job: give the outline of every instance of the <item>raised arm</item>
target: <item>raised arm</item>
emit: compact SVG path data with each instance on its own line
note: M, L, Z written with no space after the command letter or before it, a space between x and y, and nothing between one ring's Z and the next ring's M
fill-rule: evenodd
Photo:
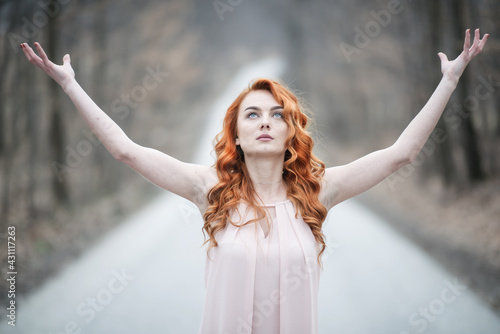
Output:
M216 181L217 176L214 170L207 166L196 165L182 162L157 150L141 146L133 142L122 130L104 111L100 109L82 88L75 79L75 74L70 64L70 57L67 53L63 58L63 65L56 65L50 61L39 43L34 43L40 56L38 56L28 44L24 43L20 45L30 62L40 68L57 82L69 97L91 129L114 158L125 163L150 181L158 186L194 202L203 213L207 206L206 194Z
M323 186L320 195L320 201L329 209L340 202L357 195L371 188L399 169L407 164L412 163L426 142L441 116L450 97L455 89L459 79L468 63L478 54L482 51L489 35L485 34L481 40L478 28L475 32L474 43L470 46L470 29L466 30L463 52L454 60L450 62L444 53L439 53L441 64L441 69L443 76L435 91L422 109L410 123L392 146L369 154L348 164L326 169Z

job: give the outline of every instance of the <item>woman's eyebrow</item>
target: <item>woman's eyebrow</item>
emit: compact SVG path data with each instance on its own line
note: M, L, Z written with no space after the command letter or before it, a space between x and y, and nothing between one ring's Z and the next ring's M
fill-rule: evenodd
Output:
M243 111L250 110L261 110L261 108L256 106L250 106L244 109L246 110ZM277 105L279 106L274 106L269 109L272 111L278 109L283 109L283 106Z

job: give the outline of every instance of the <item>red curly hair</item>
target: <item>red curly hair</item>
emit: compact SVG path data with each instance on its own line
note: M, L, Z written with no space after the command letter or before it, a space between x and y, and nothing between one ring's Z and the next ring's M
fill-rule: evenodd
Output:
M255 190L244 161L243 151L235 143L238 113L240 105L249 92L257 90L268 90L279 104L283 105L283 118L290 130L287 140L288 145L285 154L283 177L287 190L287 196L301 214L304 221L309 225L317 243L322 246L318 256L318 262L321 266L320 258L326 247L322 230L322 225L327 215L327 211L318 198L321 185L320 183L325 171L325 164L312 153L314 142L306 128L309 119L301 110L301 105L296 96L282 84L272 80L260 78L250 82L249 87L243 90L228 109L223 122L223 130L214 138L214 145L217 159L215 165L219 181L209 192L207 196L209 205L204 215L203 233L208 232L209 238L202 246L210 241L210 246L207 251L218 245L214 236L219 231L224 229L227 221L236 226L230 219L230 211L236 208L240 201L245 201L257 214L257 218L250 220L242 226L258 221L266 216L265 211L254 203Z

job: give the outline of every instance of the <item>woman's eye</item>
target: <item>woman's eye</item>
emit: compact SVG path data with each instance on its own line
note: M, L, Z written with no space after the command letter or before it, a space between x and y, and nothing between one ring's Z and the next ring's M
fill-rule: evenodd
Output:
M258 114L254 112L250 112L252 113L247 114L247 118L257 118L258 116ZM277 112L273 114L272 117L279 118L283 118L283 116L282 112Z

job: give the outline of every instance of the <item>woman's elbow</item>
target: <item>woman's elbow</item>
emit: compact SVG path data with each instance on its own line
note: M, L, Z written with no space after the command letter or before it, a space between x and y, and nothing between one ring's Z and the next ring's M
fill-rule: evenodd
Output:
M109 151L115 159L122 162L126 162L131 160L133 155L134 150L135 148L134 147L136 144L129 140L125 140L127 141L118 142L114 143L112 149L109 149Z
M420 151L416 149L412 150L406 149L402 149L399 147L393 147L395 159L394 158L395 164L395 169L397 170L409 164L412 164L416 159Z
M126 154L122 151L116 151L118 152L113 152L111 153L114 158L115 159L121 162L124 162L129 159L128 158L127 154Z
M406 156L405 161L406 159L406 164L411 164L415 162L421 151L421 147L419 146L413 146L411 149L407 150Z
M121 162L127 163L126 162L131 160L131 155L130 150L127 150L123 148L118 148L111 151L110 149L110 152L115 159Z

